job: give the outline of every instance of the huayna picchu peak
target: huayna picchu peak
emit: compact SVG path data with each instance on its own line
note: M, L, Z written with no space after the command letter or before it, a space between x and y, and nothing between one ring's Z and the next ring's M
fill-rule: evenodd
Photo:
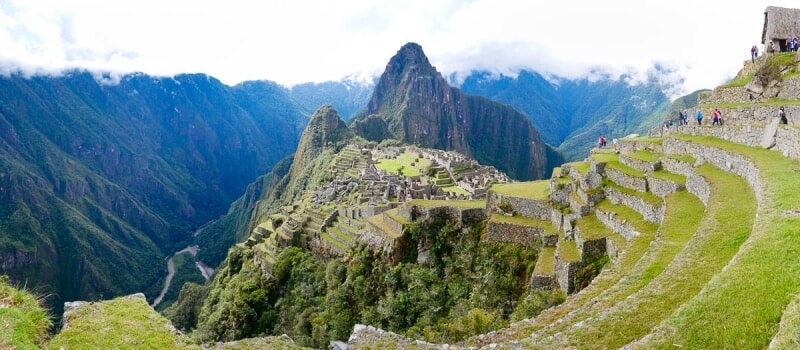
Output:
M800 249L800 74L800 41L787 36L800 31L799 10L767 7L762 36L768 52L748 58L733 80L712 90L701 90L676 100L659 125L646 134L602 139L580 160L551 166L562 157L544 142L528 117L512 108L450 87L416 43L407 43L390 59L365 109L348 124L329 102L309 112L309 104L291 100L290 91L270 82L248 82L230 88L203 74L159 78L137 75L123 77L119 85L102 85L83 72L60 77L0 77L0 268L10 276L0 276L0 348L301 349L583 349L752 348L796 349L800 343L800 281L797 254ZM83 291L89 300L64 303L63 317L53 322L37 293L48 284L55 289L57 302ZM43 276L27 286L20 280L32 272ZM222 205L233 200L231 191L242 192L223 214ZM147 301L159 290L155 310Z
M422 147L456 151L483 163L495 166L513 178L525 180L544 178L553 166L561 163L562 157L544 142L527 117L510 107L482 97L468 95L449 85L442 75L432 66L418 44L408 42L391 58L377 84L366 109L357 115L351 123L359 126L355 130L360 136L373 141L382 141L384 126L371 116L376 116L384 122L391 138Z

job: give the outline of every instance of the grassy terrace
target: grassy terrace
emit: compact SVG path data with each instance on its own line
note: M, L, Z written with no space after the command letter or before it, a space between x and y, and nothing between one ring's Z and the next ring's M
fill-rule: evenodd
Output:
M382 215L375 215L367 219L368 222L374 225L380 229L392 238L397 238L402 236L402 232L397 232L388 224L385 221L386 216Z
M562 171L561 167L554 167L551 176L551 178L558 178L562 176Z
M426 208L433 208L445 206L449 206L458 208L462 209L466 209L485 208L486 204L484 200L432 200L416 199L409 202L411 205L415 205Z
M554 235L558 234L558 231L554 225L549 221L535 219L522 216L518 215L512 216L507 216L499 214L493 214L490 219L490 221L501 223L509 224L528 227L538 227L543 229L547 235Z
M383 213L387 216L393 220L400 223L404 225L409 225L413 222L399 215L397 209L392 209L385 212Z
M601 163L618 162L619 160L619 155L614 153L594 153L590 155L591 159L595 161L596 162Z
M330 231L322 231L320 235L324 241L325 241L332 244L343 251L346 251L350 248L345 244L336 239L337 238L331 237Z
M681 185L686 185L686 177L682 175L660 170L652 172L648 174L648 176L659 179L675 183Z
M567 262L580 262L581 258L580 253L575 242L573 241L563 239L559 239L557 246L558 256L563 260Z
M673 159L687 163L694 164L697 160L693 157L688 155L680 154L671 154L673 155L669 155L666 157Z
M579 172L581 175L585 175L589 172L590 167L589 163L582 161L578 161L580 162L574 162L565 164L563 165L568 165Z
M660 160L660 156L648 151L638 151L633 153L627 154L625 156L635 159L647 162L652 162L650 163L656 162Z
M604 212L612 212L616 213L618 217L626 221L631 224L631 226L641 233L648 232L656 232L658 225L649 222L644 219L643 216L634 210L624 205L617 205L613 204L608 200L603 200L596 205L596 208Z
M446 192L452 193L457 195L461 194L462 195L468 196L469 192L455 185L450 185L452 186L445 186L441 187L442 190Z
M518 197L543 200L548 199L549 189L549 180L540 180L541 181L507 183L503 184L492 184L491 191L504 195Z
M725 217L753 231L733 261L707 284L703 290L658 328L650 342L644 344L644 348L665 348L677 344L687 348L723 348L727 347L748 348L766 348L778 328L778 322L785 309L800 291L800 253L800 232L797 228L800 224L800 216L781 216L782 211L800 208L800 198L797 194L800 184L800 176L793 170L800 168L800 162L782 157L778 152L747 147L712 138L675 135L679 139L719 148L746 156L759 168L763 193L760 212L754 225L747 226L736 209ZM796 337L800 332L795 322L777 341L788 344L787 348L795 348L790 337ZM739 197L743 191L741 187L725 193L727 203L738 206L745 204ZM800 318L795 307L789 307L783 318L789 320ZM745 206L756 206L754 202Z
M588 215L577 220L576 225L580 232L581 238L585 241L597 240L605 237L614 241L619 248L624 247L626 243L624 237L613 232L598 219L596 215Z
M606 163L606 169L614 169L631 176L642 178L644 178L644 173L640 171L623 164L619 160L619 154L613 154L598 153L590 155L594 161Z
M662 205L663 201L661 198L650 192L642 192L634 190L618 185L614 182L605 180L603 185L610 188L631 196L640 197L648 203L655 205Z
M684 273L685 253L698 244L709 249L711 243L698 238L705 226L718 224L717 218L704 216L702 202L686 192L678 192L667 197L667 213L657 241L641 240L646 234L631 241L617 267L621 274L612 269L609 274L617 279L602 275L589 286L592 297L585 296L574 306L577 310L570 315L568 322L553 325L546 329L547 336L563 332L562 336L554 337L555 343L523 344L524 346L549 348L591 344L599 348L615 348L641 336L677 307L680 303L670 302L677 298L689 298L691 293L675 293L676 289L683 291L684 283L696 283ZM695 262L689 264L691 268L706 269L704 265ZM582 321L584 326L575 330L571 326ZM725 208L711 208L714 216ZM640 257L636 262L630 255ZM718 196L722 196L721 192L714 192Z
M641 136L643 137L623 138L619 140L622 141L626 141L631 142L629 141L649 143L660 144L664 143L663 142L663 138L649 137L645 137Z
M379 159L375 164L376 168L398 175L400 175L402 170L402 176L419 176L420 174L418 170L406 163L399 161L395 159Z
M552 247L543 247L540 253L535 266L533 274L536 275L554 275L555 256L555 252L556 248Z

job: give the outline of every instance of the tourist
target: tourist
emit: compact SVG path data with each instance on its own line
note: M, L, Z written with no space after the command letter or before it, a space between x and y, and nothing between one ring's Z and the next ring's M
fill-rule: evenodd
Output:
M786 116L786 114L784 110L784 107L780 107L779 111L780 123L783 124L788 124L788 120Z
M757 56L757 50L756 45L753 45L751 48L750 52L751 54L751 62L755 63L754 62L754 61Z
M606 142L604 136L600 136L598 140L598 146L599 148L603 148L605 146Z
M683 120L684 125L688 125L688 114L685 110L682 114Z
M698 125L702 125L703 114L702 113L700 110L698 110L696 116L696 120L697 118Z
M716 108L715 108L712 114L712 125L721 125L721 112Z

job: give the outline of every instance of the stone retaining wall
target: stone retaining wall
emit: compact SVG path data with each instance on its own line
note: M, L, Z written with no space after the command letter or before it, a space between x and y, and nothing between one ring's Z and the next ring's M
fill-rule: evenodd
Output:
M586 190L589 190L597 188L602 184L602 175L599 173L594 171L590 171L579 181L580 187ZM605 167L604 170L605 173Z
M487 240L494 242L515 243L536 249L540 249L543 244L542 238L544 234L543 228L519 225L509 223L492 221L488 221L487 234Z
M490 190L487 199L487 206L488 210L493 212L498 207L500 203L505 201L510 204L514 212L526 217L542 220L549 220L551 206L549 202L545 200L541 200L505 195Z
M590 206L593 206L605 198L605 193L601 190L594 190L587 192L579 188L576 192L581 199Z
M575 262L566 262L562 260L559 256L556 256L555 261L555 274L558 285L564 292L568 294L572 293L575 289L575 282L579 263Z
M706 136L710 136L736 143L752 147L760 147L763 138L765 127L760 125L745 125L741 126L703 127L681 127L670 132L678 132L691 135ZM776 143L773 149L777 150L787 157L795 159L800 159L800 130L790 127L780 126L775 139ZM797 123L800 124L800 119Z
M530 289L533 290L543 291L547 291L551 290L557 286L557 282L554 275L535 275L535 274L531 276Z
M598 239L590 240L584 240L579 228L577 226L574 232L574 238L579 251L581 252L581 260L585 262L591 262L595 261L607 253L606 237L602 237Z
M647 184L646 179L628 175L618 170L609 168L610 169L606 169L606 173L607 177L617 184L624 187L642 192L647 192Z
M750 160L743 156L736 154L717 148L703 145L695 144L686 141L670 138L664 140L665 151L669 154L688 154L702 162L708 162L717 167L723 170L737 175L743 177L754 190L757 198L760 203L762 196L760 179L758 170Z
M612 212L605 212L600 209L596 209L595 214L601 222L605 225L612 231L623 236L628 241L637 236L641 235L641 233L635 229L632 225L625 220L619 218L616 213Z
M694 173L694 165L690 163L675 159L667 157L662 159L662 165L665 170L672 173L677 174L683 175L688 177L689 175Z
M639 151L648 151L656 153L663 153L663 148L661 144L651 142L637 141L634 139L626 139L622 138L624 139L619 139L617 144L616 149L621 154L626 154L633 153Z
M661 162L659 161L652 162L646 161L628 156L623 154L619 156L619 161L623 164L630 167L643 172L649 172L659 170L661 169Z
M680 184L670 181L650 176L647 178L648 186L650 191L658 196L663 198L672 193L685 189L685 185Z
M655 205L638 196L630 195L610 187L606 187L604 190L606 197L614 204L620 204L630 208L642 215L645 220L659 225L662 222L666 206L662 205Z

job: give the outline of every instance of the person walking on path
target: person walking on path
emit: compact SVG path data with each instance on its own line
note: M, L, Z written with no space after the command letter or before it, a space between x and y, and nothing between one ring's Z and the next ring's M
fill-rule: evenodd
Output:
M756 45L753 45L751 48L750 52L751 54L751 62L755 63L754 62L754 61L757 56L757 49Z
M699 109L696 115L696 120L697 118L698 125L702 125L703 114L702 113Z

